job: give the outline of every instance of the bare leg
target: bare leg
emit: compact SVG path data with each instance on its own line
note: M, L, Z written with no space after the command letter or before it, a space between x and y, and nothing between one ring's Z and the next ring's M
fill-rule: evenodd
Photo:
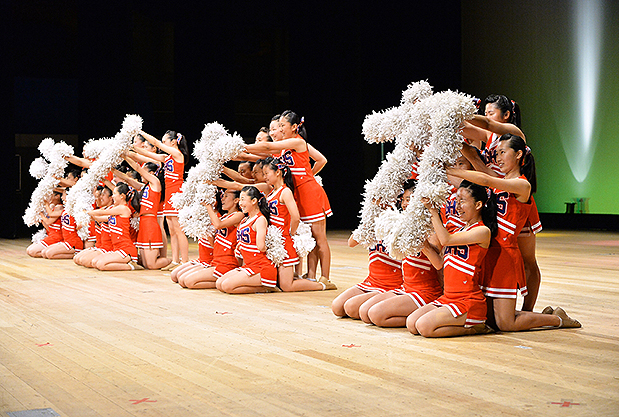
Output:
M278 275L279 285L282 290L286 292L307 291L319 291L323 289L322 283L307 280L303 279L299 280L294 280L294 266L282 267L284 266L278 268Z
M41 252L43 257L50 259L72 259L75 254L75 249L71 248L72 249L68 250L62 241L57 243L52 245L48 247Z
M326 232L326 219L324 219L310 224L313 236L316 241L316 248L321 267L321 275L329 279L331 258L331 253ZM311 278L310 271L311 266L308 265L308 278ZM314 266L314 276L315 278L317 268ZM308 258L308 264L310 258Z
M159 249L141 249L142 257L142 262L143 266L147 269L160 269L165 267L170 264L171 260L167 258L158 257L160 252Z
M256 274L249 277L244 271L234 270L225 274L217 280L217 288L224 292L231 294L244 294L261 292L265 292L271 290L267 287L264 287L261 282L260 274Z
M161 230L163 246L160 250L160 257L165 258L167 258L168 247L168 243L167 236L164 225L164 221L165 217L161 216L162 217L158 216L157 219L159 225Z
M339 317L345 317L346 313L344 309L344 305L346 301L352 297L362 294L365 292L355 286L349 288L336 297L332 302L332 306L331 307L334 314Z
M359 309L361 305L371 298L380 293L372 290L372 292L366 292L362 294L349 298L344 304L344 310L348 316L354 319L359 319Z
M368 312L375 304L392 297L396 295L391 291L386 292L377 294L366 301L359 307L359 318L363 321L368 324L373 324L369 317Z
M184 273L194 269L198 267L203 265L195 265L191 263L186 263L182 265L181 265L173 270L171 272L171 279L173 282L178 283L179 281L179 277Z
M561 320L557 315L536 313L525 311L516 311L516 298L492 298L492 302L495 320L498 328L502 331L519 331L528 330L541 327L559 327Z
M533 311L538 295L541 282L541 273L536 260L536 238L535 234L531 232L528 236L517 237L518 244L524 263L528 294L524 298L524 302L522 308L523 311Z
M191 269L187 272L180 276L179 282L183 287L191 289L212 289L216 288L216 284L217 278L213 274L215 267L203 268L198 269Z
M94 259L93 264L97 269L105 271L111 271L130 270L132 269L128 262L132 261L130 256L123 256L118 252L115 251L111 252L107 252Z
M403 295L396 295L391 292L385 294L394 294L371 307L368 312L369 319L376 325L382 327L405 327L407 318L409 316L418 308L416 304L409 296Z

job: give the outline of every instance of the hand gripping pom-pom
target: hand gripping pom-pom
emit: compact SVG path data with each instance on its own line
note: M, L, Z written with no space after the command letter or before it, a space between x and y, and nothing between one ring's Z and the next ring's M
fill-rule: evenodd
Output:
M292 236L294 248L299 258L304 258L315 248L316 242L311 233L311 227L307 224L303 222L300 222L297 228L295 235Z
M265 240L266 248L266 255L269 260L278 268L288 256L287 252L284 245L284 238L281 229L278 227L272 225L267 228Z

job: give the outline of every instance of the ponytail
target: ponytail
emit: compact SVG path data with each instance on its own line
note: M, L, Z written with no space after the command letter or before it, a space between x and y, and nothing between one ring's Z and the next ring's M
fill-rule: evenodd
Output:
M476 202L480 200L483 204L481 211L481 215L484 225L490 229L492 237L495 237L498 231L497 210L496 196L494 194L491 189L471 182L466 180L463 180L458 188L463 188L468 189L471 195Z
M504 134L499 139L499 141L507 141L510 148L512 148L515 152L522 151L522 157L520 161L520 171L527 179L531 186L531 195L536 192L536 176L535 161L530 149L526 144L526 143L521 137L511 134Z
M514 101L503 95L490 94L484 101L483 109L480 109L480 115L485 111L485 107L489 104L494 104L500 111L503 116L508 110L510 113L510 117L508 120L508 122L520 127L521 123L521 115L520 108L517 102Z
M270 224L270 212L266 198L256 187L252 186L246 186L242 188L241 192L245 192L251 199L257 199L258 203L258 207L262 215L267 219L267 223Z
M266 167L272 171L281 171L283 180L285 185L294 193L294 183L291 171L290 169L281 159L277 158L267 157L264 161L263 167L267 166Z
M286 110L281 114L281 118L283 118L292 125L297 123L297 133L305 140L307 140L307 135L306 130L304 124L304 118L299 116L294 112L290 110Z
M129 203L134 210L139 213L141 205L140 201L141 199L141 192L137 192L127 184L123 182L121 182L116 185L117 190L119 194L125 194L125 201Z
M179 150L184 156L184 167L188 166L189 162L190 155L188 142L184 135L172 130L168 130L166 133L170 138L176 142Z

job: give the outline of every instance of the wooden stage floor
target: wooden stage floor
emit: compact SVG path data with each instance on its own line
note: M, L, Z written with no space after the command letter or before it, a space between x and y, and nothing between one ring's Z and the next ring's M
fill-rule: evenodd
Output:
M538 256L543 282L536 311L547 305L560 306L584 324L582 329L548 330L443 339L427 339L409 334L405 329L381 329L348 319L338 319L330 312L330 303L339 292L366 278L367 254L362 248L348 249L345 231L329 233L333 257L332 279L340 290L314 293L284 293L230 296L214 290L184 290L170 281L169 274L160 271L100 272L76 266L72 261L32 259L25 254L27 240L0 240L0 416L15 411L51 408L61 416L422 416L619 416L619 233L543 232L538 236ZM192 243L190 255L197 256L197 247Z

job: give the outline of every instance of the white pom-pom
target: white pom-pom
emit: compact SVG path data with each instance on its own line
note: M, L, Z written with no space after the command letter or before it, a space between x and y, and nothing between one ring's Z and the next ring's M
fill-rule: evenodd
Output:
M139 231L140 220L139 216L135 217L131 217L130 222L131 227L136 231Z
M51 138L46 138L41 141L41 142L38 147L38 149L43 156L44 157L48 160L50 160L51 159L51 155L52 149L55 144L54 140Z
M268 227L265 239L266 248L266 255L269 260L278 268L288 256L287 252L284 245L284 238L281 229L278 227L272 225Z
M47 233L45 229L44 228L39 230L33 234L31 239L32 243L38 243L40 242L47 237Z
M43 157L38 157L31 163L29 171L31 176L37 179L42 179L45 175L47 171L49 165Z
M315 175L314 177L317 183L322 187L323 187L323 183L322 179L319 175Z
M292 236L294 248L299 258L303 258L307 256L315 247L316 243L315 239L312 237L311 228L307 223L301 222L297 228L295 235Z

